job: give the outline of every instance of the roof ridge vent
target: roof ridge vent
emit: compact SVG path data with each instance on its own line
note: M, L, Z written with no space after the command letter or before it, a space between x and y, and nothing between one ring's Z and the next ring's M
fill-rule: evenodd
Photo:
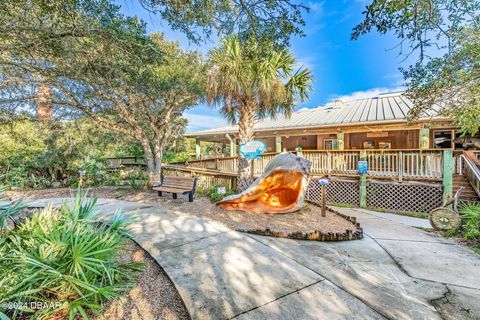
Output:
M391 96L395 96L400 95L404 93L404 91L400 90L398 91L383 92L379 93L376 97L378 98L379 97Z

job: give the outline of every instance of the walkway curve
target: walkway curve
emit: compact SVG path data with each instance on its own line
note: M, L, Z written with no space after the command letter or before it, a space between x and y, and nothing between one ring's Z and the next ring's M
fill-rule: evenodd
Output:
M132 226L133 239L147 251L164 269L175 285L193 319L387 319L480 319L480 311L477 303L480 299L480 257L449 241L410 226L421 225L425 221L357 209L335 208L348 216L356 216L364 229L366 236L364 240L329 243L263 237L236 232L214 221L142 203L107 199L98 199L99 219L109 219L115 211L122 210L125 214L138 218ZM50 202L56 207L65 199L54 198L32 201L28 205L41 207Z

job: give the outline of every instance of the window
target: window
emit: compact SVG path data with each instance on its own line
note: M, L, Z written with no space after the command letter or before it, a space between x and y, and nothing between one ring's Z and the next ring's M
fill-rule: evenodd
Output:
M451 130L446 130L444 131L434 131L433 134L433 144L434 148L452 148L452 143L453 131Z
M325 150L329 150L338 149L338 143L337 139L324 139L324 148Z
M374 149L375 147L375 142L372 140L366 140L368 141L364 141L363 146L364 149Z

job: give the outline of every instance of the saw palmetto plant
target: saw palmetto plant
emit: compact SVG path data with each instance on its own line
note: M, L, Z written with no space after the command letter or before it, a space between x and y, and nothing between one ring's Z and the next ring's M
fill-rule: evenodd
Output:
M60 209L47 207L25 219L0 239L0 305L4 306L9 302L37 302L46 304L50 307L34 310L28 307L12 310L0 310L0 316L16 318L20 315L29 319L42 319L47 317L76 319L79 317L85 319L90 315L99 313L105 301L118 297L134 283L134 274L142 268L140 263L119 263L119 256L127 238L127 226L120 216L116 215L113 222L106 224L95 219L96 211L95 207L96 199L90 199L77 195L76 201L64 203Z

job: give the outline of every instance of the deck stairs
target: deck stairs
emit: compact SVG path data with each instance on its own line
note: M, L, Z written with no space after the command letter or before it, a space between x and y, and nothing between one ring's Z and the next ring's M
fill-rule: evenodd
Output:
M456 161L452 184L454 195L459 188L463 187L464 189L460 195L460 200L472 202L480 202L480 151L464 151L463 153L455 157Z
M455 194L460 187L464 187L464 189L461 193L460 196L460 200L463 201L475 202L480 202L480 199L474 190L470 183L465 176L456 174L454 175L453 176L453 194Z

